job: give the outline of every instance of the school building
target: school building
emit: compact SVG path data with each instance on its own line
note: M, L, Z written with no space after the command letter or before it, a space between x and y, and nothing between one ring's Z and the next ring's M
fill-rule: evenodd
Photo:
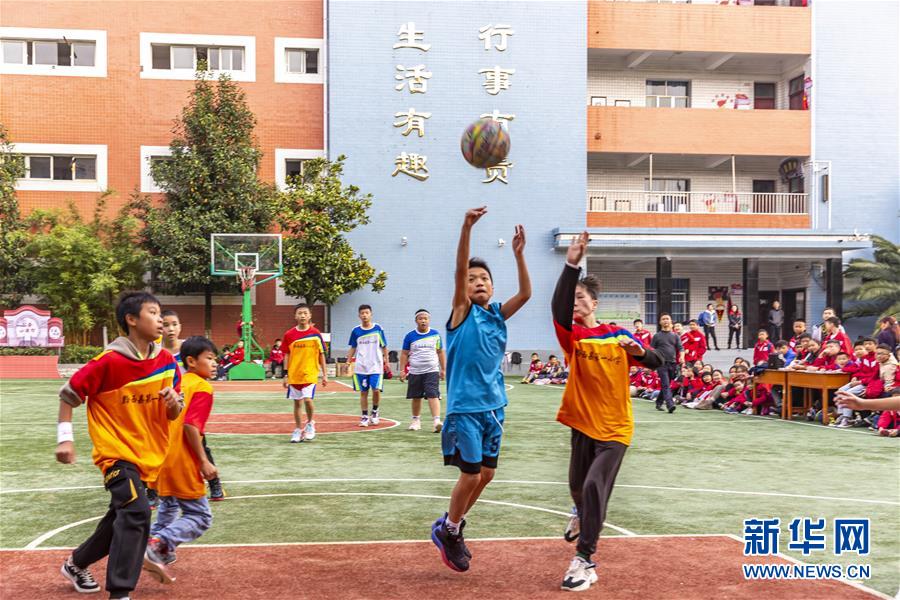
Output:
M587 227L592 239L585 267L602 279L601 318L621 323L639 316L652 325L662 310L687 321L711 303L737 303L744 312L746 333L756 330L773 299L781 299L787 316L817 320L824 305L841 306L841 264L870 248L869 233L900 242L898 130L898 4L889 0L855 1L750 0L680 2L591 0L462 2L330 0L261 1L252 3L35 1L7 2L0 17L0 118L29 165L17 189L23 209L61 207L71 200L88 214L102 190L113 189L109 210L118 209L132 191L159 194L149 174L148 162L165 158L173 124L186 102L198 59L239 81L258 120L257 135L263 154L260 178L281 183L310 157L347 155L345 180L374 195L370 224L350 234L353 246L390 279L382 294L360 291L341 298L327 323L324 307L315 307L315 320L333 333L338 352L355 324L358 304L369 303L395 349L421 307L432 311L434 327L442 329L449 313L457 235L465 209L486 204L490 212L473 230L472 254L486 258L493 271L497 302L515 293L516 275L510 243L515 223L525 224L534 296L509 325L509 350L555 352L548 302L572 237ZM513 143L508 160L488 171L471 168L459 154L459 136L469 122L488 115L503 122ZM290 325L293 300L273 282L257 289L254 302L260 341L267 345ZM241 301L236 295L214 297L214 338L233 342ZM202 332L203 294L162 298L184 315L186 334ZM720 347L728 331L719 325Z

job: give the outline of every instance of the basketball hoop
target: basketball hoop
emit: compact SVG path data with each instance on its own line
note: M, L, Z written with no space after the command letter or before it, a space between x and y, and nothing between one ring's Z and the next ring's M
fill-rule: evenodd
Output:
M246 291L254 285L257 268L254 266L240 266L238 269L238 277L241 282L241 287L242 291Z

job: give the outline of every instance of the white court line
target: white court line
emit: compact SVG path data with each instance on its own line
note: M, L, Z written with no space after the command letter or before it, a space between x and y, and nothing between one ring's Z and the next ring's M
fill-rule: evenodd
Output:
M280 542L258 543L191 543L183 544L178 548L191 548L195 549L214 548L268 547L313 546L369 545L390 544L430 544L432 540L424 539L403 539L399 540L357 540L313 542ZM736 538L731 534L699 534L645 534L625 535L621 534L601 535L600 540L611 539L670 538L700 538L711 537ZM523 536L501 537L469 538L468 542L535 541L557 541L561 539L559 535L553 536ZM27 549L29 551L49 551L72 550L74 546L41 546ZM22 548L0 548L0 552L20 552L26 549Z
M832 581L837 581L886 600L894 600L894 598L881 592L864 585L854 580L842 578L838 579L829 579ZM779 552L773 555L791 563L804 566L809 564ZM735 540L743 545L745 541L734 534L726 534L725 537ZM828 579L819 581L830 581Z
M448 500L451 496L387 493L349 492L303 492L299 493L287 493L229 496L228 501L247 499L252 499L286 497L306 497L319 496L333 497L337 496L368 497L383 497L406 498ZM35 549L43 542L66 530L94 521L100 520L104 516L97 516L67 524L42 534L27 544L23 549L28 550ZM479 499L476 503L480 503L532 510L567 517L571 516L569 512L561 511L536 506L493 500ZM628 537L637 535L624 528L616 526L604 521L605 526L620 532Z
M616 483L617 488L626 488L701 493L779 497L828 501L836 501L894 506L900 506L900 502L895 501L840 497L795 494L776 492L766 492L716 489L712 488L693 488L670 486L658 486ZM223 481L227 485L248 484L299 483L456 483L456 479L434 478L290 478L288 479L263 479ZM0 494L68 491L73 490L100 489L104 486L74 486L65 487L0 490ZM531 480L513 480L493 479L492 484L568 486L568 482Z

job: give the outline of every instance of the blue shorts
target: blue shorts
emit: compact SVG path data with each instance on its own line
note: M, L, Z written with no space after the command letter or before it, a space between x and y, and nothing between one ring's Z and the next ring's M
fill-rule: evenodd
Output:
M491 411L472 413L451 414L447 416L442 429L442 450L444 457L444 464L457 466L463 473L474 474L479 473L482 467L493 468L497 467L503 431L503 425L505 414L504 407Z
M382 391L382 374L358 374L354 373L353 378L353 388L355 391L368 392L370 389L378 391Z

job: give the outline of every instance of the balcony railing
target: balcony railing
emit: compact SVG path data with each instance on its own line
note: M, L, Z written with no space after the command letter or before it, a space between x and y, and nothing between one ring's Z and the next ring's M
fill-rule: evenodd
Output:
M758 2L755 0L605 0L613 2L636 2L662 4L686 4L709 5L736 5L743 6L762 5L773 6L797 6L804 7L807 3L802 1L782 0L775 0L774 4L767 2Z
M809 210L808 194L802 193L703 192L657 192L602 190L588 190L587 199L587 212L635 213L747 214L752 215L807 215Z

